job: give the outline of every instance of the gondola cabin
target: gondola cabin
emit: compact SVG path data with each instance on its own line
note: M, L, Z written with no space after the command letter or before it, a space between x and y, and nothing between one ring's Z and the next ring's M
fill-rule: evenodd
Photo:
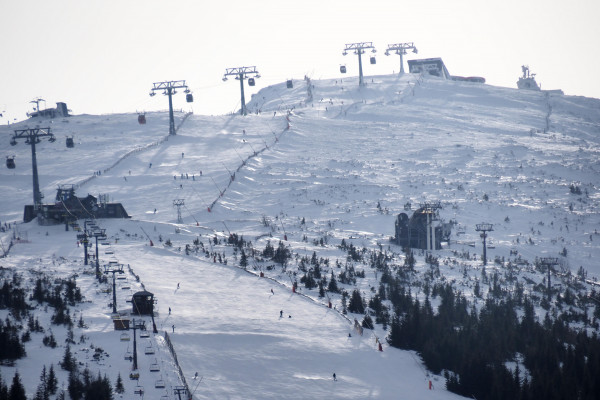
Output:
M347 66L343 65L341 66L340 67L340 72L345 74L346 72L346 67Z
M192 103L193 101L193 95L190 93L189 92L186 96L186 100L188 103Z
M146 119L145 114L139 114L138 117L138 123L141 125L146 124Z
M15 166L14 156L12 157L8 157L7 155L6 164L7 168L10 169L15 169L16 165Z
M255 86L255 79L253 78L249 78L248 81L249 86Z
M286 84L287 88L293 88L293 81L291 80L287 80Z
M66 147L69 148L73 148L74 146L74 142L73 137L67 137L66 140Z
M376 59L373 55L371 58L370 56L370 64L376 64Z

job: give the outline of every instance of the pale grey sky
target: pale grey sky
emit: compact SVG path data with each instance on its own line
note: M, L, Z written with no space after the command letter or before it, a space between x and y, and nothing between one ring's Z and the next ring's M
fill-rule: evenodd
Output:
M562 89L567 94L600 98L600 22L600 0L507 0L497 1L457 0L399 1L313 0L293 1L271 0L242 1L160 0L0 0L0 37L2 41L2 60L0 64L0 111L5 114L0 123L6 123L7 117L21 120L32 107L29 101L39 96L47 100L48 108L62 100L77 114L94 114L166 109L169 104L164 96L147 96L153 82L185 79L194 93L195 103L186 104L183 94L174 96L175 108L192 109L199 114L222 114L239 109L239 86L235 80L221 81L225 68L256 65L262 76L246 98L262 87L291 78L300 79L306 74L316 79L340 77L339 64L347 64L349 77L358 74L356 55L341 56L345 43L372 41L378 51L376 65L364 64L364 75L390 74L399 72L399 57L383 55L388 43L415 42L419 55L408 54L408 58L442 57L452 75L484 76L489 84L515 88L523 64L528 64L543 89Z

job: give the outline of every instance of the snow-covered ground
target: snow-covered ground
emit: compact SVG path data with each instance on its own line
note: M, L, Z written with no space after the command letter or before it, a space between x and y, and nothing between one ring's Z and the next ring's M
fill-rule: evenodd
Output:
M22 141L12 148L8 142L14 128L50 126L58 141L37 144L40 185L48 203L53 201L57 184L78 184L77 195L109 193L111 201L121 202L133 219L97 221L110 237L110 250L103 246L99 258L129 265L147 289L157 296L157 323L160 334L142 339L139 353L150 343L157 349L154 355L140 354L140 382L150 399L173 394L172 387L180 384L162 335L170 333L184 376L196 398L382 398L456 398L444 388L443 378L429 376L415 354L388 347L381 325L359 337L351 328L354 315L342 316L340 295L332 295L332 310L314 289L291 293L292 271L297 271L297 258L286 271L250 261L249 272L239 268L239 255L228 246L208 244L215 235L222 241L235 232L261 251L269 239L276 248L280 239L295 254L330 258L328 277L336 259L345 264L346 255L337 247L343 239L360 248L401 251L389 241L397 214L425 202L441 201L440 217L457 222L450 245L435 254L446 261L441 273L468 293L480 268L481 241L474 225L484 222L494 224L487 259L516 257L532 264L536 257L559 257L562 266L575 274L581 266L592 280L600 277L600 234L600 100L407 75L366 77L366 87L358 88L357 78L308 82L295 80L291 90L284 83L260 90L248 104L249 114L213 117L176 113L177 136L168 137L168 113L147 113L147 125L138 125L136 115L82 115L50 121L30 121L0 129L2 155L15 155L17 169L0 171L0 222L20 221L24 204L32 204L30 149ZM130 399L137 383L126 379L132 364L123 358L133 343L120 340L110 321L109 297L88 273L74 233L59 226L39 226L33 222L1 234L3 249L15 234L28 242L16 244L0 265L24 271L34 267L65 276L78 273L78 283L89 302L78 307L88 327L80 331L90 339L77 347L80 358L92 342L111 356L89 365L108 375L113 383L120 370ZM50 351L42 347L40 337L27 344L28 357L0 370L6 382L18 368L31 394L36 388L42 364L58 363L65 346ZM142 286L128 273L128 282L119 280L119 311L126 312L131 306L124 301ZM377 274L366 265L354 265L367 276L355 284L368 299L372 288L378 288ZM225 254L226 265L198 253L183 250L197 238L208 251ZM178 223L175 199L183 199L182 223ZM65 148L64 137L75 136L75 148ZM153 388L160 375L168 383L165 389ZM161 363L161 372L148 372L150 363ZM453 264L453 259L469 267L469 273ZM255 267L261 267L267 278L259 278ZM383 352L377 351L376 338L384 343ZM418 265L424 266L422 253L418 253ZM581 194L572 193L570 186L580 188ZM162 245L169 238L173 247Z

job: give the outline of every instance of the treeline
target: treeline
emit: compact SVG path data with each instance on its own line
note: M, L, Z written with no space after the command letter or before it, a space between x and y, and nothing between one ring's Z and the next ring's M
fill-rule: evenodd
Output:
M433 285L431 297L440 297L440 304L435 314L428 297L422 302L412 296L396 278L388 282L387 296L393 305L395 315L392 319L387 340L390 345L402 349L419 351L428 369L437 374L444 372L449 390L458 394L480 400L493 399L600 399L600 341L595 334L590 337L583 331L577 331L569 327L568 322L561 316L553 320L547 315L541 324L535 317L534 304L526 295L520 304L509 294L503 298L495 298L490 295L479 312L460 293L456 293L451 285ZM523 317L519 318L516 311L520 307L523 311ZM516 361L514 369L507 368L510 361ZM519 367L519 362L526 368L527 373Z

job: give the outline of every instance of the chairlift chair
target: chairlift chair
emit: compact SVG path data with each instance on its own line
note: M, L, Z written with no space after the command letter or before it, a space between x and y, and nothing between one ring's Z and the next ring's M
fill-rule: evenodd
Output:
M371 56L370 59L370 64L376 64L376 60L375 56Z
M145 349L144 353L147 355L151 355L155 354L155 352L152 346L147 346Z
M140 338L149 338L150 336L149 332L147 330L145 331L141 331L140 334Z
M255 79L253 78L249 78L248 81L249 86L255 86Z
M66 140L66 147L69 148L73 148L74 146L74 142L73 137L67 137Z
M151 364L149 370L152 372L156 372L160 371L160 368L158 362L155 361L155 362Z
M134 394L139 394L137 395L143 396L144 392L144 390L143 386L139 385L137 385L134 390Z
M11 157L7 156L6 163L7 168L10 169L15 169L16 165L14 160L14 156Z
M189 94L186 94L186 100L188 103L192 103L193 101L193 95L191 93L187 93Z
M129 334L125 333L122 333L120 337L120 341L130 341L130 337Z
M128 351L125 353L124 360L128 361L132 361L133 359L132 352Z
M293 88L293 81L291 80L287 80L286 84L287 88Z
M155 381L155 388L165 388L166 384L165 386L165 381L161 379Z
M141 125L146 124L146 119L145 114L139 114L138 117L138 123Z
M345 65L341 65L340 68L340 72L344 74L346 73L346 67Z

